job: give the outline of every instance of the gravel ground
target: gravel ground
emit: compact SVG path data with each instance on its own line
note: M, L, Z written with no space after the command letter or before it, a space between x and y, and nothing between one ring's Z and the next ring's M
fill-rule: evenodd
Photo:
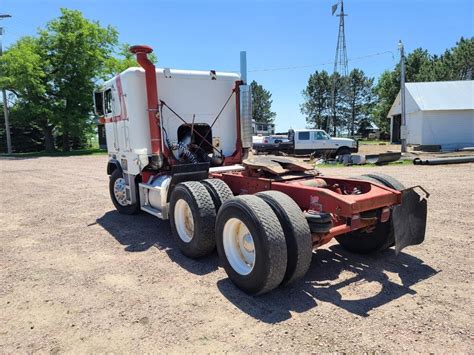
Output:
M197 262L183 257L172 242L168 223L148 215L124 216L117 213L109 199L105 169L107 156L0 159L1 210L0 279L0 352L120 352L193 351L200 352L217 351L392 352L411 351L434 352L470 352L474 348L472 318L472 250L474 165L441 166L437 167L392 166L381 168L327 168L324 174L350 176L375 170L395 176L408 186L421 184L431 192L427 238L424 244L406 249L397 257L392 249L374 256L361 257L344 251L335 242L314 254L311 269L303 281L287 289L279 289L260 297L249 297L234 287L219 264L216 254Z

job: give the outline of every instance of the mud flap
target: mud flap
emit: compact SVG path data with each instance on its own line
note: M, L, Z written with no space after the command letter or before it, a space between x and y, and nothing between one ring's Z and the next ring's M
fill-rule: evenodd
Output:
M403 190L402 201L401 205L395 207L392 216L392 221L394 229L395 245L396 252L397 254L404 248L411 245L416 245L420 244L424 241L426 228L427 216L427 199L430 194L420 187L424 192L426 196L420 196L414 189L417 187L413 187Z

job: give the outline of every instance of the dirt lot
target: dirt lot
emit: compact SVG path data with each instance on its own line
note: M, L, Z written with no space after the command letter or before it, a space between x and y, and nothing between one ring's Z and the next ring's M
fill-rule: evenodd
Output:
M280 289L258 298L246 296L229 282L215 255L199 261L190 260L181 255L171 239L169 225L149 215L123 216L115 212L109 198L105 170L106 156L81 157L35 158L20 160L0 160L1 211L0 284L0 352L105 352L198 351L304 351L308 352L349 351L377 351L470 352L474 347L472 319L473 315L472 288L473 264L472 253L474 165L428 167L396 166L375 169L395 176L407 185L423 184L432 194L429 203L429 224L424 245L408 248L397 257L392 250L374 256L362 257L343 251L336 243L314 253L311 270L303 281L288 289ZM368 172L368 168L327 168L325 174L352 175Z

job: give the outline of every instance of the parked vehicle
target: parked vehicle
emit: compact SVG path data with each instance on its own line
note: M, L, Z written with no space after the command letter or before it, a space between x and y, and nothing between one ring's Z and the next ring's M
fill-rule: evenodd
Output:
M253 141L253 143L252 148L257 152L265 152L278 150L278 148L281 143L285 143L289 142L288 136L286 135L271 135L269 136L265 136L258 142Z
M288 134L288 139L271 145L254 145L254 149L259 153L279 153L281 152L296 155L307 155L309 154L333 156L342 155L358 152L358 141L347 138L338 138L330 137L324 130L314 129L301 129L297 130L290 130Z
M347 138L337 138L329 136L324 130L316 129L302 129L293 131L294 154L309 154L313 153L337 155L349 154L353 152L358 152L358 142L355 140Z
M382 174L369 174L353 178L324 177L310 165L294 158L265 156L246 158L252 146L252 125L249 87L245 83L246 73L242 70L242 77L234 73L157 69L147 57L153 50L147 46L132 46L130 50L143 68L130 68L108 81L94 95L95 111L106 128L108 154L107 171L112 202L121 214L134 214L144 211L163 220L169 219L175 244L183 254L191 258L198 258L210 254L216 248L225 271L235 285L250 294L262 294L282 285L288 285L304 276L310 265L313 251L334 238L345 248L357 254L381 251L395 245L397 252L406 246L422 243L425 234L427 203L413 188L406 188L393 178ZM298 144L302 139L296 130Z

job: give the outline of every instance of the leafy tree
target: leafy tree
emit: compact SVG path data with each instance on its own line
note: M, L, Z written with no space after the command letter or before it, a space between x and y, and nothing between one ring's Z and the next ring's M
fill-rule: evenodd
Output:
M336 136L338 131L342 125L344 125L346 120L345 117L346 105L345 107L346 84L347 81L345 77L336 72L332 74L330 78L331 84L330 116L332 118L331 123L333 132L333 136Z
M22 38L12 45L4 55L0 58L0 69L3 74L0 78L0 86L12 92L16 95L16 104L18 111L23 113L17 118L17 123L21 126L28 124L38 127L43 131L45 148L48 152L54 149L54 144L53 134L54 122L53 105L54 99L51 93L47 75L48 71L49 63L45 58L45 53L37 38L27 36Z
M48 70L48 78L49 90L55 98L54 115L56 124L62 136L62 148L66 151L70 149L70 140L74 138L82 138L91 126L91 96L95 86L95 80L103 72L106 63L118 42L118 35L116 30L111 27L103 28L96 22L85 19L79 11L73 10L61 9L61 16L49 22L44 30L40 30L39 42L45 53L45 60L49 63Z
M345 93L346 93L345 100L348 116L348 129L351 135L353 136L357 130L363 129L368 127L370 123L369 120L369 114L373 101L373 96L372 92L374 79L367 77L361 69L353 69L347 78L346 83L347 83Z
M431 81L435 80L435 78L432 67L433 67L433 63L432 58L428 51L421 48L417 48L406 57L406 82L420 82ZM396 69L398 72L399 76L400 70L399 64Z
M264 89L262 85L259 85L256 81L252 81L251 86L250 84L252 95L252 111L253 119L257 122L267 123L271 123L275 120L276 113L271 111L271 106L272 102L271 98L271 94L268 90Z
M436 80L472 80L474 68L474 36L468 39L462 38L457 42L455 47L445 51L446 52L439 57L435 57L434 62L434 71Z
M117 75L127 69L131 67L135 67L139 66L136 60L136 56L129 51L130 45L127 43L122 43L119 47L114 56L108 58L105 63L105 68L102 74L102 79L106 80L113 76ZM152 53L148 55L149 60L156 64L157 61L156 54Z
M41 150L44 146L44 136L42 130L35 125L33 125L25 118L30 114L29 110L24 106L16 102L12 105L10 105L9 115L11 136L12 140L12 148L13 152L32 152ZM4 125L0 123L0 151L6 153L6 134ZM4 122L3 110L3 106L0 104L0 122Z
M396 71L384 71L381 75L374 89L374 93L377 97L377 102L372 111L374 121L383 134L384 133L390 132L389 122L387 115L399 91L400 86L398 76Z
M87 132L92 130L92 93L98 78L103 77L109 68L106 63L113 54L118 42L118 35L116 30L110 26L105 28L101 27L98 22L86 20L79 11L62 9L60 17L49 22L45 29L39 30L37 37L23 37L8 49L0 61L0 69L3 74L0 80L0 86L16 94L16 103L24 109L24 121L43 129L45 149L50 150L54 149L53 133L62 136L62 150L70 150L71 141L81 141Z
M320 72L317 71L309 77L307 86L303 91L304 102L300 106L301 113L305 115L308 126L320 129L328 130L329 122L329 107L331 103L331 82L329 74L324 70Z

